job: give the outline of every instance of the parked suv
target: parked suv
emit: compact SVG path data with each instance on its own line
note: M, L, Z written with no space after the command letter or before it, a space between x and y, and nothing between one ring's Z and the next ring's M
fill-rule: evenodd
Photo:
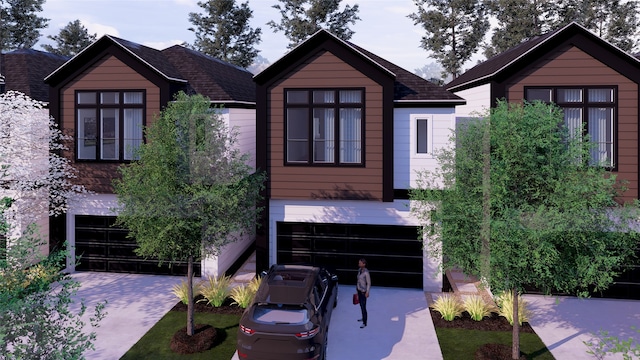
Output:
M337 305L338 287L338 277L322 267L295 265L273 265L263 278L252 305L247 308L240 321L237 342L238 358L250 360L326 360L327 336L332 309Z

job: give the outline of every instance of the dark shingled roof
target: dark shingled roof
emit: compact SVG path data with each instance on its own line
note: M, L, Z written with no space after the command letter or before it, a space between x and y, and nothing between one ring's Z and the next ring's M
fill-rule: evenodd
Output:
M321 29L254 77L255 82L261 84L275 78L283 71L288 71L289 66L325 44L335 44L334 48L343 49L347 51L385 73L394 78L394 102L418 106L422 103L445 103L451 105L459 105L464 104L465 100L441 87L426 80L350 42L344 41L324 29Z
M213 101L228 102L232 101L256 103L256 93L255 84L252 79L253 75L248 71L218 59L178 45L175 45L162 51L165 58L176 67L183 78L187 80L189 88L194 92L208 97Z
M464 101L463 99L441 87L384 59L354 44L348 42L349 45L396 75L394 86L394 101L423 101L434 100L438 101L447 100L457 100Z
M0 54L0 73L4 78L6 91L12 90L21 92L38 101L49 102L49 86L44 83L44 78L67 61L68 57L31 49L20 49L4 54Z
M612 53L617 54L626 61L637 62L633 56L614 46L604 40L577 23L573 22L563 27L558 29L524 42L479 64L465 72L444 87L450 91L458 91L484 84L496 79L501 74L505 74L512 70L520 69L523 64L529 63L541 54L557 45L557 43L564 41L578 34L601 46L606 49L610 49Z
M167 81L180 84L176 88L182 88L189 92L201 94L208 97L214 102L230 103L228 102L255 103L255 84L249 71L210 56L176 45L163 50L158 50L126 40L109 35L105 35L74 57L58 71L47 76L47 81L55 83L69 76L75 68L84 64L112 44L122 49L143 65L159 75Z

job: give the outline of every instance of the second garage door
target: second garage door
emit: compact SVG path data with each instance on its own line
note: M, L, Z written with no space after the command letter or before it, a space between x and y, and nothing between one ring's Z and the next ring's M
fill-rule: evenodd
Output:
M411 226L400 226L345 224L328 224L277 222L277 263L310 263L324 265L336 271L342 284L355 284L358 260L362 257L367 259L374 286L423 288L423 258L422 243L418 239L418 228Z

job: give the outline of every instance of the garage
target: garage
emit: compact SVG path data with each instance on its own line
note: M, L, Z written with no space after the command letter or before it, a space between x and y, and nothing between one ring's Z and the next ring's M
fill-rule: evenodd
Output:
M144 259L133 252L137 247L135 240L127 238L128 231L122 227L114 226L116 217L106 216L75 215L75 254L81 258L76 266L77 271L93 271L146 274L186 275L187 271L187 263L183 262L169 266L165 264L158 266L158 261L154 259ZM200 275L200 261L194 264L194 273Z
M372 283L376 286L423 288L423 257L422 242L418 240L418 228L414 226L402 226L347 224L334 224L277 222L277 263L307 263L320 264L336 271L342 284L355 284L358 259L362 257L367 259L372 278Z

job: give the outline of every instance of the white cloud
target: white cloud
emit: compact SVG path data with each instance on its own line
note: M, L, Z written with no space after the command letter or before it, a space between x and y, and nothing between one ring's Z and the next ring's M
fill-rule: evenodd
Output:
M96 34L98 38L106 34L112 35L117 37L121 36L119 32L115 27L98 23L90 22L91 21L81 19L81 23L85 26L90 34Z

